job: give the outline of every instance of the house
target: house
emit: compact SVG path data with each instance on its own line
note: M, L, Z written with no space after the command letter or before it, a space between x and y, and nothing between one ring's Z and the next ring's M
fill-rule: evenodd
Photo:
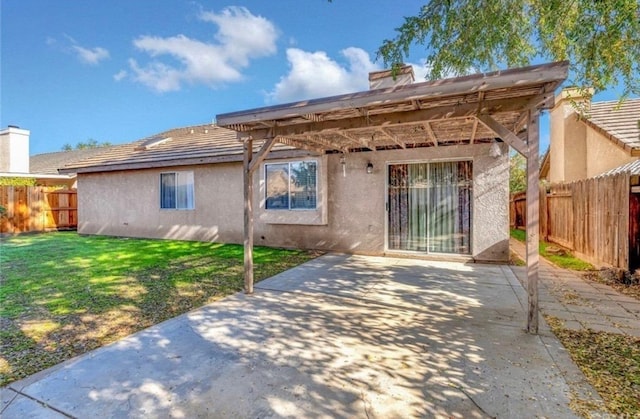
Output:
M0 222L0 234L4 233L15 234L27 232L45 231L77 228L77 208L76 173L72 171L62 174L57 171L59 167L105 152L106 148L64 151L29 156L30 131L14 126L0 130L0 205L4 210Z
M54 152L29 156L29 149L30 131L16 126L10 126L0 131L0 177L4 178L27 179L34 179L37 186L55 186L67 189L76 189L76 174L72 172L62 174L58 172L59 168L71 163L76 162L103 152L105 148L100 148Z
M575 89L565 89L556 97L555 106L550 113L551 134L550 139L550 148L543 158L540 177L552 183L565 183L595 177L616 168L640 160L640 98L628 99L622 102L616 101L590 102L583 93ZM576 110L582 110L583 114Z
M108 151L108 147L93 148L61 151L38 154L30 156L30 170L32 174L37 174L36 177L38 184L49 185L63 185L71 189L77 189L76 173L70 172L66 174L60 174L58 169L67 165L87 159ZM55 181L50 181L44 184L44 176L55 176L50 179L58 179Z
M582 92L575 89L564 89L556 98L556 103L550 114L551 132L550 147L543 158L540 177L549 181L544 207L540 210L546 214L546 221L541 223L542 234L550 241L571 249L578 256L597 266L611 266L633 272L640 267L640 98L628 99L622 102L618 101L591 102Z
M495 130L524 151L523 141L505 127L522 133L530 109L549 107L555 89L566 76L565 63L444 80L387 87L380 79L394 80L390 71L370 76L379 89L234 114L218 115L218 123L170 130L132 143L113 147L107 152L63 168L61 172L78 172L79 232L85 234L214 241L237 243L245 241L245 174L247 146L259 159L252 165L257 174L249 184L251 199L257 206L252 213L254 242L263 245L372 254L447 255L471 260L503 262L508 260L508 186L509 172L507 144L498 139ZM298 133L299 124L331 124L315 134ZM341 119L355 117L360 128L340 130ZM248 146L247 135L255 135L260 129L266 133ZM256 119L270 113L279 117L276 122ZM387 115L396 119L373 126ZM273 128L277 126L290 129L280 135ZM249 114L242 123L232 122Z

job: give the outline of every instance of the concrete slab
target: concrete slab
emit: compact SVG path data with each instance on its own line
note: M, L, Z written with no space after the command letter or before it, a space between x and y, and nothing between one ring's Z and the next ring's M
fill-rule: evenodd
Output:
M238 294L158 325L19 382L4 390L2 418L53 417L61 413L73 417L141 417L346 417L379 418L400 417L576 417L569 407L573 383L581 378L570 361L553 359L561 346L552 335L531 336L524 331L523 289L513 275L499 266L328 255L259 283L253 296ZM5 404L5 390L22 393Z

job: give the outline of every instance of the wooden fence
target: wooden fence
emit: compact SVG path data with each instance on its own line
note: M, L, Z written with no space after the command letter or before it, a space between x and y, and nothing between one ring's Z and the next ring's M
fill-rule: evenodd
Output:
M629 218L636 215L637 208L632 204L637 198L630 192L630 175L625 173L615 175L578 181L567 184L559 184L540 189L540 237L546 241L558 244L573 251L577 256L599 266L603 265L634 270L639 262L635 256L640 245L636 230L637 222ZM510 206L511 227L519 228L526 225L526 196L522 193L512 195Z
M77 228L77 192L73 190L61 190L43 186L0 186L0 205L6 209L6 213L0 217L0 233L16 233L71 229Z

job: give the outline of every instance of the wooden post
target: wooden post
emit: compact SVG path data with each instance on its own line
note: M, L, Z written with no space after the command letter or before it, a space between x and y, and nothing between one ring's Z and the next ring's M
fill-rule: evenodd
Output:
M527 279L528 303L527 331L532 334L538 334L538 288L539 266L539 153L539 136L538 115L530 109L527 123L528 143L527 164L527 191L526 195L527 213L526 227Z
M253 139L250 137L243 140L243 169L244 191L244 292L252 295L254 282L253 261L253 172L251 169L251 163L253 152Z

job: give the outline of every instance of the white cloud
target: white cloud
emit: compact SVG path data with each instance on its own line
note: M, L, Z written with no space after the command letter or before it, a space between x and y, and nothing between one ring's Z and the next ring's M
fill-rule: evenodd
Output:
M281 78L272 92L268 93L268 100L275 102L285 102L340 94L368 89L368 72L381 69L371 61L367 52L359 48L352 47L341 50L341 55L347 60L346 65L342 65L328 57L324 51L308 52L295 48L288 48L287 57L290 67L289 73Z
M114 80L119 82L120 81L127 77L128 73L127 71L123 70L122 70L117 73L113 75Z
M64 39L61 43L55 38L51 37L47 37L46 44L51 47L59 50L67 54L75 55L83 64L96 65L102 61L110 58L110 54L107 49L100 47L87 48L82 46L73 38L67 34L63 34Z
M241 70L247 67L252 59L274 54L276 50L277 31L272 23L263 17L251 14L245 7L228 7L218 14L213 12L202 12L199 17L203 21L216 24L219 28L215 35L216 43L207 43L181 35L163 38L150 36L138 37L133 43L136 48L148 54L153 60L141 66L136 60L129 60L132 79L145 85L158 92L178 91L184 83L208 85L213 87L223 83L239 81L243 78ZM167 57L173 61L177 60L179 65L162 61L160 57Z
M90 65L97 65L101 61L109 58L110 56L109 51L101 47L87 48L82 47L78 45L72 45L71 47L75 52L77 57L83 62Z

